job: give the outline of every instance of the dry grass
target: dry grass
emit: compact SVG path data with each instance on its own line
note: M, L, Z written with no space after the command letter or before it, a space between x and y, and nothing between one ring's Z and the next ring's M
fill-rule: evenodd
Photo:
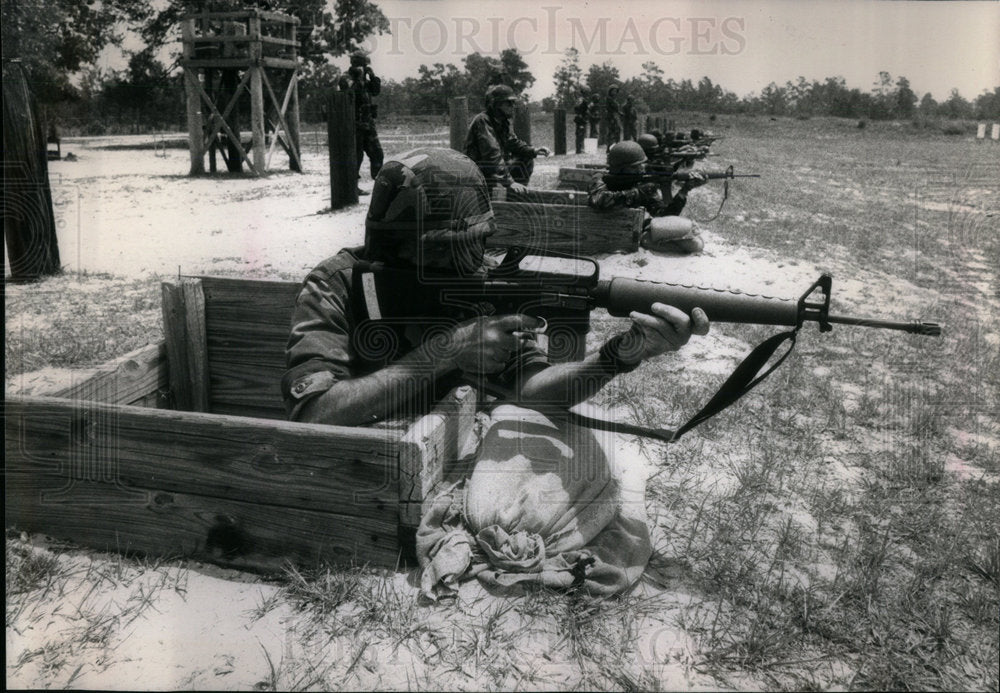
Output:
M605 602L543 590L441 606L421 605L405 575L359 568L287 571L280 594L262 602L251 619L290 604L305 618L296 653L262 652L271 673L261 689L347 688L572 689L651 690L689 685L664 671L671 665L697 681L738 688L998 690L1000 584L1000 428L996 416L1000 377L1000 307L994 292L999 256L996 147L881 122L859 130L853 121L723 120L712 127L728 138L714 147L727 161L764 178L740 182L714 228L730 241L786 262L809 262L870 283L835 298L846 311L941 320L947 328L941 340L839 327L823 336L810 327L786 365L741 403L674 446L646 445L662 466L649 482L648 504L659 540L644 586L629 596ZM8 374L47 365L101 362L160 336L158 283L86 277L109 289L82 294L68 277L41 284L42 292L7 288ZM643 368L602 392L602 401L647 424L676 421L698 409L718 383ZM58 561L7 542L8 626L60 584ZM690 651L648 652L649 638L679 628L694 640ZM756 344L771 330L750 326L713 327L715 336ZM702 219L714 213L721 191L714 188L692 195L690 215ZM72 657L55 646L27 656L66 666ZM78 643L109 637L97 613ZM70 341L80 347L62 357L51 345ZM95 591L109 578L90 574ZM100 334L89 318L102 317Z

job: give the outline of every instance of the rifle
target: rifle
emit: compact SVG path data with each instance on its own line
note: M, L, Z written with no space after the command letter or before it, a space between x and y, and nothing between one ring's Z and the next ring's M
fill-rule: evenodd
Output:
M783 326L792 328L766 340L752 351L700 412L677 431L612 424L570 413L573 419L585 425L654 437L671 442L731 404L773 372L791 352L798 332L806 322L817 322L822 333L839 324L892 330L927 336L941 335L941 327L935 323L914 321L908 322L830 314L832 276L824 273L796 301L731 291L619 277L602 280L596 260L528 247L510 248L498 265L482 276L463 278L420 270L391 268L378 263L357 263L352 274L352 301L358 321L358 343L403 343L398 337L386 339L385 328L401 330L414 324L456 324L475 316L523 313L546 320L551 359L553 345L561 345L566 352L555 356L573 356L589 328L590 312L603 307L611 316L626 317L633 311L649 313L653 303L669 304L689 313L697 306L704 310L710 321ZM588 271L569 273L523 268L526 257L567 259L588 267ZM761 375L761 371L780 346L789 341L788 350Z
M691 180L694 176L695 172L691 171L676 171L658 170L654 169L640 175L636 176L637 182L670 180L674 181L685 182ZM708 172L704 171L698 172L709 180L744 178L761 178L760 174L735 174L733 166L729 166L723 171L716 171Z

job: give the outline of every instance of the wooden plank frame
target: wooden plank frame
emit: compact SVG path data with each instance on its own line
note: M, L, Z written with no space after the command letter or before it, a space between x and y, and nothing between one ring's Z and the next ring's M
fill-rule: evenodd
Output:
M7 394L5 405L5 521L8 528L44 533L97 549L170 557L184 556L244 569L276 571L288 560L311 567L319 562L372 564L391 567L412 554L412 540L424 503L458 468L453 464L474 444L476 396L470 388L456 390L429 414L416 420L408 429L327 426L286 422L277 386L297 283L206 277L184 277L163 284L166 343L145 347L95 369L80 370L73 379L64 372L22 376L15 384L23 391ZM186 398L207 408L202 412L152 408ZM187 395L164 395L168 382L190 391Z
M508 247L514 245L524 245L576 255L588 255L618 252L637 252L645 214L642 209L625 208L603 211L594 210L586 206L524 203L514 202L493 202L497 230L487 240L488 247Z

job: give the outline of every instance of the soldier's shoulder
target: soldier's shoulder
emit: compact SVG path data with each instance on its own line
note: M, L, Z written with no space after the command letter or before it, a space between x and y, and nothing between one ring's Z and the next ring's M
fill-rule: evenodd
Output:
M314 281L319 281L327 284L339 277L343 281L350 283L351 270L356 263L364 259L364 247L355 247L343 249L336 254L324 260L311 270L307 276L305 282Z

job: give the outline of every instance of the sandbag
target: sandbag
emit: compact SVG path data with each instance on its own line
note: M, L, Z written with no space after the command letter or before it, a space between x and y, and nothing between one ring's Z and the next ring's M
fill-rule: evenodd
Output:
M422 568L421 591L431 600L453 594L460 580L475 576L488 585L506 587L521 583L535 583L555 587L578 587L592 593L606 595L626 590L641 574L652 551L640 493L637 504L633 495L632 510L641 512L623 513L624 490L620 470L615 466L610 434L576 426L563 419L512 405L501 405L493 411L470 476L435 499L424 515L417 536L417 554Z

